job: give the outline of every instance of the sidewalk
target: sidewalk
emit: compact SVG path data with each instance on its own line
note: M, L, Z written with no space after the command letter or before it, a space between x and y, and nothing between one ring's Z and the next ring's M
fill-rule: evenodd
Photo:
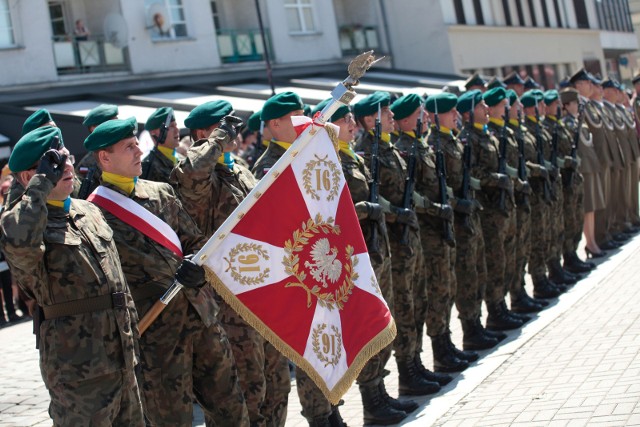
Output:
M596 423L611 425L640 424L640 383L640 287L634 279L640 276L640 240L638 236L604 261L598 268L520 330L509 332L509 338L496 349L487 353L435 396L414 399L422 406L401 425L407 426L454 425L580 425ZM4 365L0 375L0 426L52 426L47 413L48 395L42 383L30 322L0 329ZM340 410L349 427L362 425L362 408L357 386L354 385L344 397L345 403ZM286 426L308 426L301 414L297 392L293 380ZM392 360L386 367L392 372L386 379L387 389L395 396L397 388L397 369ZM461 343L460 323L455 319L452 324L454 342ZM422 356L426 367L432 367L431 351L428 347ZM196 413L193 426L204 426L200 412Z

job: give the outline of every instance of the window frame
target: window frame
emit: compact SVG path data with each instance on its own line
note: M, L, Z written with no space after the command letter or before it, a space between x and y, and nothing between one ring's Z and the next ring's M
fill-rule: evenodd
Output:
M0 4L2 1L6 5L6 9L7 21L9 26L5 28L0 26L0 31L6 31L9 37L10 43L6 45L0 45L0 50L5 49L12 49L18 47L16 28L14 22L11 6L9 0L0 0ZM0 13L4 13L1 10L0 8Z
M317 34L319 33L317 19L313 0L308 0L307 4L302 2L306 0L285 0L284 4L285 14L290 35L302 35ZM289 24L289 11L293 9L296 11L297 19L301 30L292 30ZM304 12L307 8L311 13L311 19L313 27L312 29L306 28L306 22L304 18Z
M167 15L166 19L168 20L170 25L169 32L169 36L165 37L153 34L150 35L153 42L180 41L190 39L189 28L186 11L186 2L182 0L176 0L179 4L175 5L169 0L144 0L145 14L148 14L149 8L155 3L161 3L167 11ZM173 13L176 10L181 11L181 15L183 16L183 20L175 20ZM184 27L184 35L176 35L176 26L180 26Z

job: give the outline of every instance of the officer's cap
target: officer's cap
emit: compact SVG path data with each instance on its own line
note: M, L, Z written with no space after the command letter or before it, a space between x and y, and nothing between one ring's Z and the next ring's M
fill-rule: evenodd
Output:
M618 82L614 79L608 78L602 82L602 87L605 88L611 88L620 90L620 86Z
M574 101L578 101L579 99L579 93L576 89L572 88L567 88L563 90L559 93L560 99L563 104L567 104Z
M488 106L495 106L507 97L507 92L504 88L499 86L487 91L483 95L483 99Z
M545 92L544 93L544 101L546 105L550 105L551 104L555 101L559 99L559 94L557 90L553 89Z
M394 119L401 120L410 116L419 108L422 102L422 98L416 94L408 94L399 98L391 104L390 108L394 115Z
M363 117L371 115L378 112L378 106L382 107L389 106L391 97L389 92L383 91L376 91L358 102L353 106L353 112L356 117Z
M525 79L524 88L526 89L530 89L528 90L535 89L540 89L541 87L541 85L536 82L531 76L529 76Z
M478 73L474 73L465 81L464 86L468 89L473 86L483 86L487 83Z
M160 107L152 113L148 119L145 124L144 129L149 131L160 128L166 123L167 118L169 115L173 117L171 121L175 120L173 109L170 107Z
M35 129L48 123L54 120L53 119L47 109L39 109L29 116L25 121L22 128L22 134L23 136Z
M232 104L225 100L216 100L201 104L193 109L185 120L185 126L190 129L204 129L220 122L223 117L232 113L233 109Z
M482 92L478 89L473 89L475 90L468 91L462 94L458 99L457 104L457 108L458 112L462 114L468 112L477 105L482 102Z
M524 85L524 81L521 77L518 72L514 71L513 71L507 75L503 80L504 85L513 85L517 84Z
M301 99L300 96L293 92L283 92L273 96L266 101L262 108L261 117L262 121L266 121L282 117L293 111L300 110L304 110L304 104Z
M574 84L579 81L593 81L589 73L583 68L579 70L571 76L569 80L571 84Z
M544 94L539 90L530 90L526 92L521 96L520 101L525 108L529 107L533 107L538 104L544 101Z
M116 119L107 121L97 126L91 134L84 140L84 145L87 150L92 152L112 146L120 141L134 136L137 129L137 123L135 117L124 120Z
M24 135L16 144L9 158L9 168L14 172L19 172L27 170L36 164L43 154L50 149L53 141L57 138L58 142L57 149L64 147L61 129L51 126L43 126L35 129Z
M344 105L340 103L340 106L334 113L330 118L330 122L334 122L346 116L350 111L349 106ZM311 115L314 116L318 112L322 111L334 98L329 98L322 101L312 110Z
M84 116L83 125L87 127L92 126L96 126L104 122L115 118L118 114L118 106L110 104L102 104L89 111L85 117Z
M450 111L455 108L458 100L458 98L454 93L443 92L438 94L432 95L427 98L425 105L426 110L432 113L446 113Z
M558 83L558 84L561 90L562 89L570 87L571 83L570 82L569 77L566 77Z
M640 82L640 74L637 74L637 75L633 77L632 81L632 85L633 83L634 85Z
M490 79L486 86L488 90L489 89L492 89L500 87L502 88L506 88L506 85L502 82L501 82L499 78L496 77L492 77L494 78Z

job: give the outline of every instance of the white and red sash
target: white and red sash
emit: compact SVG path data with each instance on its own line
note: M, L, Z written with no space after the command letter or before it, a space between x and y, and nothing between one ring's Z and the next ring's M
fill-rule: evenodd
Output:
M87 199L89 201L104 209L164 247L172 251L182 259L183 255L181 244L179 238L173 229L165 222L133 200L115 191L103 186L99 186L94 191Z

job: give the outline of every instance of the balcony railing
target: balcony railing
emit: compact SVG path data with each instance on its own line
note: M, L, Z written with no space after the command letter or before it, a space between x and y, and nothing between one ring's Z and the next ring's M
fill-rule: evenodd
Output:
M70 39L66 37L54 37L53 42L53 47L56 65L59 74L75 74L92 73L110 71L125 71L129 69L128 56L128 52L126 47L120 48L106 41L103 36L92 36L87 40L80 40Z
M379 46L377 28L373 26L362 26L350 25L340 27L339 37L341 49L343 54L357 54L369 50L378 50Z
M232 63L256 61L260 61L264 59L264 53L261 32L257 29L247 29L243 30L236 29L232 30L218 30L217 40L220 57L223 63ZM271 47L269 32L265 29L265 35L269 52L273 55Z

